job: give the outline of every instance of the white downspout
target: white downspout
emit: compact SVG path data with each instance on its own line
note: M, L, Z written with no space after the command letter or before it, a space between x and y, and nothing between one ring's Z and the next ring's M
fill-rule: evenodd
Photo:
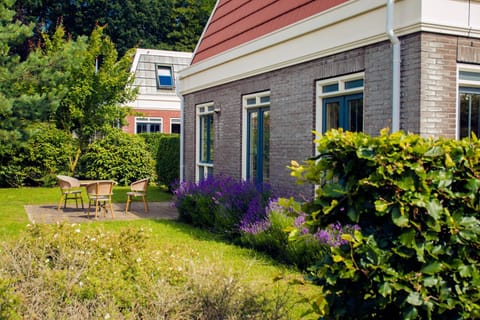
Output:
M398 38L395 34L393 28L393 14L394 0L387 0L387 12L386 31L387 35L393 46L393 54L392 75L393 79L392 86L392 118L391 131L396 132L400 130L400 42Z
M180 78L177 83L176 92L177 95L180 99L180 153L180 169L179 178L180 182L184 182L184 100L183 96L179 87L180 85Z

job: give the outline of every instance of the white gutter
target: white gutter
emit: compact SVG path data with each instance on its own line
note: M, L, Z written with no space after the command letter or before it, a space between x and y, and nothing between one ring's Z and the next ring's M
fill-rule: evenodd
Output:
M386 29L386 33L391 42L393 46L392 76L393 80L392 85L392 120L391 129L392 133L400 130L400 61L400 42L393 29L393 14L394 0L387 0L387 14Z

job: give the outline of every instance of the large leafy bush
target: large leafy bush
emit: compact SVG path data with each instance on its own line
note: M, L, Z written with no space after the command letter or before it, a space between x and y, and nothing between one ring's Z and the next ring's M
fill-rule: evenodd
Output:
M304 225L312 232L322 233L329 250L310 270L310 278L323 287L326 300L320 302L326 319L382 319L386 318L405 319L469 319L480 318L480 256L480 233L480 144L476 137L459 141L444 139L425 139L412 134L382 132L377 138L363 134L331 130L316 140L318 156L301 165L292 161L292 174L302 182L313 182L318 186L315 199L303 207L309 214Z
M27 136L25 141L18 141L14 144L7 144L9 148L0 148L3 152L0 157L3 161L0 171L0 186L7 187L17 187L26 185L35 186L50 186L56 183L55 175L60 174L70 174L76 151L78 146L76 141L70 133L57 129L53 125L46 123L40 123L30 126L26 132Z
M103 138L95 141L90 144L86 152L81 158L81 176L87 179L110 179L114 180L121 185L127 185L136 180L143 178L155 176L154 167L154 162L144 140L140 137L123 132L119 130L112 130Z

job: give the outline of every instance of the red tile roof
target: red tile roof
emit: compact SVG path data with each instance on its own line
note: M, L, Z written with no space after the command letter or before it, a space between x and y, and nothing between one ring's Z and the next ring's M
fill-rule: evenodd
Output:
M220 0L217 4L206 30L198 45L192 64L213 56L247 42L304 19L343 3L349 0Z

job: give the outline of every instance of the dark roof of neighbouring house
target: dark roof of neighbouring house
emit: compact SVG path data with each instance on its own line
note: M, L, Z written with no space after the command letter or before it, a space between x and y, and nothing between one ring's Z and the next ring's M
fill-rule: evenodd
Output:
M192 60L193 64L265 35L341 4L350 0L219 0L212 12L210 19L198 44Z

